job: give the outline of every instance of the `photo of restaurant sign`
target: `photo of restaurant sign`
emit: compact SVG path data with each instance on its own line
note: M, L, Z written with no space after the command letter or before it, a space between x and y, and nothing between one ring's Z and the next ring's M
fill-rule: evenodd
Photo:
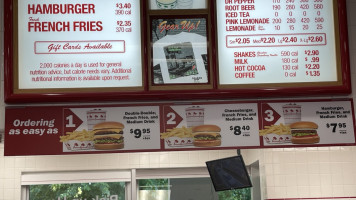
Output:
M0 2L0 30L1 34L0 57L1 90L0 99L0 200L174 200L178 199L201 200L356 200L356 117L355 113L356 63L356 1L352 0L84 0L7 0Z

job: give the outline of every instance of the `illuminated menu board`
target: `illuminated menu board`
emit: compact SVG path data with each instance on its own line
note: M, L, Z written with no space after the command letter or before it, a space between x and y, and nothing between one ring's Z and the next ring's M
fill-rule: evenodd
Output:
M337 82L339 79L338 73L337 42L338 34L335 30L335 17L337 17L337 11L334 12L336 1L330 0L226 0L224 1L216 1L217 9L218 47L219 81L220 85L249 84L263 84L312 83L319 84L323 82Z
M54 0L18 0L18 8L18 71L18 89L38 89L77 88L105 88L142 87L142 62L141 49L140 0L107 0L103 1L79 0L64 1Z
M301 96L316 95L343 95L351 93L351 85L346 6L346 0L217 0L213 1L201 0L197 1L163 0L105 0L101 1L87 0L9 0L4 2L4 21L10 23L4 23L4 56L5 76L4 99L6 103L51 102L90 102L94 101L171 100L221 99L238 98Z

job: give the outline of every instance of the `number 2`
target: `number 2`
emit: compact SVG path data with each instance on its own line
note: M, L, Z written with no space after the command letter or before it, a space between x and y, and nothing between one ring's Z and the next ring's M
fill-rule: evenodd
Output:
M171 113L173 112L167 114L167 118L170 118L167 120L167 124L174 125L172 124L176 124L176 120L175 122L176 117L175 113Z

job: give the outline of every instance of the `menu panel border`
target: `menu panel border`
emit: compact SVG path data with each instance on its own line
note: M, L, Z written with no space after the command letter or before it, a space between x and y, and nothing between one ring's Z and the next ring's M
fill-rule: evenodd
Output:
M34 155L59 155L109 153L180 151L238 149L281 148L344 146L355 146L355 125L354 104L352 99L295 99L251 101L233 101L185 102L145 103L93 105L84 105L40 106L6 107L5 148L5 156ZM111 129L119 132L124 139L124 146L103 149L92 146L96 144L95 129L98 124L108 126L122 124L120 128ZM302 130L291 126L302 122L317 125L309 130L314 129L319 137L319 141L300 143L293 141L293 137L300 137L300 135L294 135L293 130ZM201 145L213 136L217 137L212 140L221 140L221 142ZM274 126L281 127L290 127L290 129L282 130L273 128ZM207 132L196 129L205 127ZM219 130L212 130L213 127L219 127ZM201 143L194 143L197 139ZM270 128L274 129L267 132Z
M324 82L302 82L280 83L272 83L250 84L220 84L219 75L217 75L218 88L224 90L237 90L247 88L253 90L263 90L267 88L274 88L277 90L283 90L287 88L290 88L294 90L303 90L308 93L313 88L318 88L322 91L327 90L333 91L333 88L338 88L346 92L351 89L350 82L350 77L345 73L349 73L349 57L347 29L347 16L345 15L346 1L342 0L333 0L334 23L335 43L335 47L337 79L336 81ZM219 35L217 33L215 39L216 59L217 73L219 74L219 54L218 43L218 39ZM215 29L217 29L217 14L214 19ZM216 10L216 1L214 1L214 7ZM217 10L214 11L217 13Z
M15 0L4 1L4 21L10 23L4 23L5 29L4 41L5 87L5 102L10 104L27 103L54 102L83 102L106 101L125 101L172 100L215 99L247 98L264 97L303 96L319 96L342 95L351 94L351 87L350 66L346 6L346 0L334 0L338 10L338 22L335 21L339 28L339 46L340 50L338 58L341 64L339 76L341 80L336 84L332 82L321 85L315 85L307 83L303 84L292 84L288 85L268 84L237 87L230 87L224 88L218 87L217 82L218 81L216 65L218 61L216 49L217 45L215 32L211 30L211 39L208 44L211 54L209 64L211 68L210 75L211 85L199 87L189 87L187 88L183 85L179 85L167 87L157 88L150 86L150 72L148 62L149 37L147 31L142 32L142 47L143 67L142 71L143 75L143 88L130 89L102 89L85 88L77 90L61 90L45 89L30 91L17 90L17 72L15 67L18 63L17 58L18 54L14 51L17 44L17 33L15 23L16 9L12 9L17 5ZM214 30L216 26L216 20L212 19L215 13L216 2L212 1L208 4L208 19L211 27L209 29ZM141 5L142 12L141 17L143 19L148 16L147 5L147 1L143 1ZM147 30L148 24L142 21L141 28ZM157 11L151 13L157 14ZM188 12L195 12L193 10ZM200 11L201 14L205 12Z
M13 62L12 68L8 72L6 69L5 73L11 73L13 81L11 81L13 85L12 90L13 96L19 96L17 95L27 94L36 96L41 95L46 95L55 93L59 95L63 94L71 96L72 94L79 93L99 93L128 92L141 92L145 90L145 85L146 77L144 76L145 72L144 61L144 45L145 41L144 34L140 33L141 45L140 43L141 59L141 72L142 76L141 85L143 86L125 87L101 87L95 88L91 87L83 88L54 88L32 89L20 89L19 84L19 52L18 54L19 41L18 22L19 24L18 13L18 0L12 0L8 2L7 1L13 9L13 13L10 12L6 15L12 23L8 23L9 29L7 30L13 30L13 35L4 34L8 37L10 37L13 42L13 46L9 46L8 49L11 49L12 58ZM144 5L143 2L140 6L140 18L144 17ZM34 45L36 46L37 43L45 42L47 41L36 41ZM139 24L142 31L144 28L143 24ZM115 53L124 53L126 48L124 45L124 52L112 52ZM70 42L68 41L56 41L59 42ZM36 47L35 49L35 54L42 54L40 53L36 53ZM90 42L88 41L81 41L84 42ZM125 41L123 41L123 42L125 46ZM5 7L7 7L6 4L5 2ZM65 54L70 54L68 53L62 53Z

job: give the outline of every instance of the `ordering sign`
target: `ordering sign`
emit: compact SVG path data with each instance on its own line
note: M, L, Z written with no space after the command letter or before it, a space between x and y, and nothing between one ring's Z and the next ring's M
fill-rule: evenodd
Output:
M10 107L6 108L5 131L5 156L32 155L54 155L88 153L109 153L198 150L248 148L293 147L348 145L355 145L355 130L353 100L298 100L284 101L216 102L196 102L192 104L171 103L161 104L137 104L97 106L64 106Z
M338 67L335 25L334 17L338 15L334 12L334 5L335 1L331 0L226 0L224 1L217 1L217 14L219 62L219 80L221 85L241 84L286 83L306 83L334 82L338 81Z
M18 28L18 89L39 89L44 88L48 89L63 88L101 88L142 87L141 29L140 20L140 0L107 0L103 1L77 0L66 2L55 0L19 0L18 5Z

